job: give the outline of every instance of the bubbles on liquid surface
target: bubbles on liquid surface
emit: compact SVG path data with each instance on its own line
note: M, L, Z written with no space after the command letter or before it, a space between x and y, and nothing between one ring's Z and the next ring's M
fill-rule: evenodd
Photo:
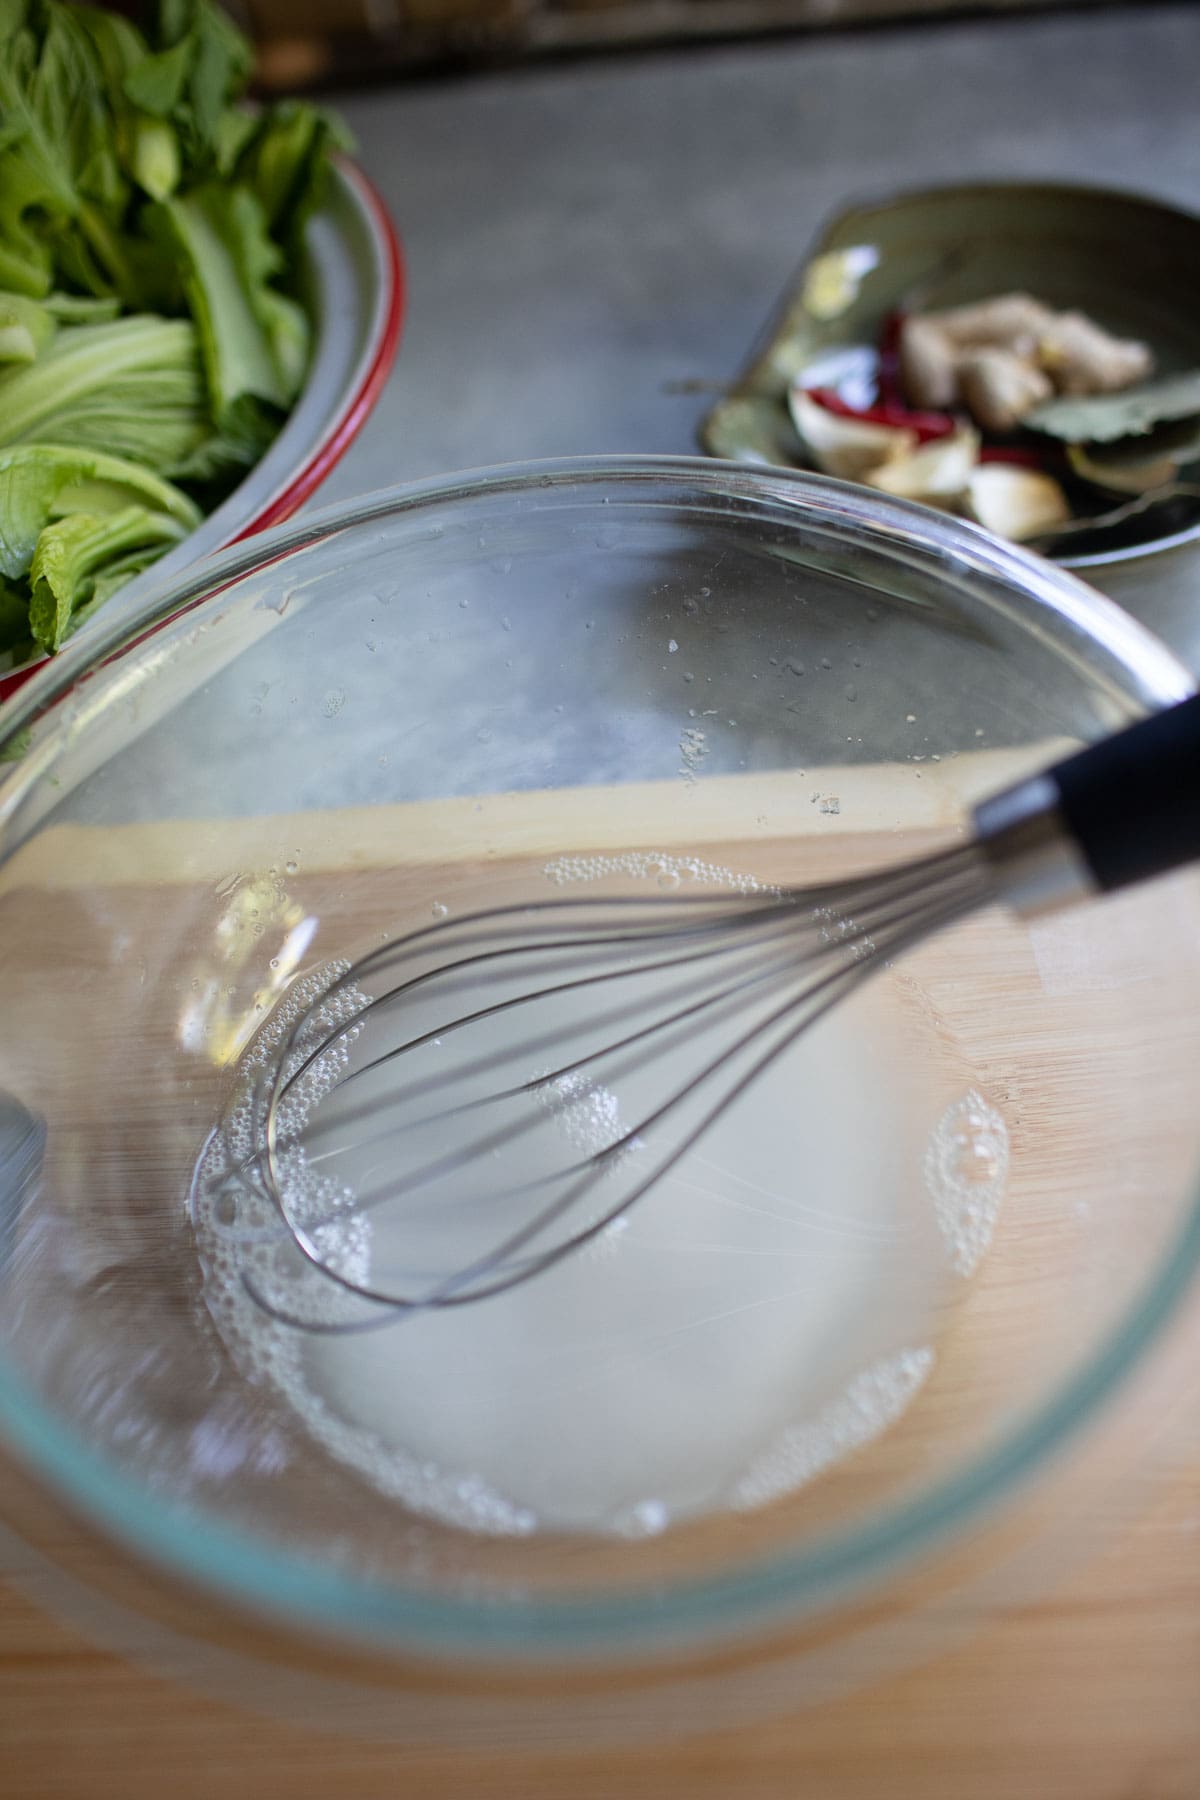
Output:
M683 857L652 851L606 855L557 857L543 866L546 877L557 886L578 882L596 881L615 876L631 877L636 880L650 880L671 887L689 880L701 885L721 887L740 895L779 893L779 889L762 883L754 876L694 857Z
M345 1070L366 998L354 984L339 986L350 965L335 961L293 987L255 1037L240 1064L233 1093L198 1162L189 1199L209 1314L246 1379L273 1386L311 1437L382 1491L416 1511L485 1534L524 1535L536 1527L534 1514L505 1500L478 1477L448 1473L387 1446L341 1417L312 1383L306 1352L313 1340L292 1321L299 1319L318 1327L363 1317L363 1307L303 1256L268 1193L260 1170L265 1151L265 1085L280 1068L284 1077L304 1070L279 1108L279 1187L288 1215L305 1230L322 1262L348 1281L369 1281L373 1227L352 1193L318 1171L296 1139ZM345 1034L305 1068L306 1060L322 1036L343 1025Z
M868 1443L902 1415L933 1369L936 1355L929 1346L904 1351L869 1368L852 1380L845 1392L823 1408L814 1418L787 1429L767 1452L756 1461L734 1490L733 1505L742 1510L755 1508L805 1484L851 1452Z
M1002 1116L973 1088L947 1108L932 1132L924 1161L925 1178L953 1268L962 1277L973 1276L990 1244L1007 1180L1009 1161L1008 1131Z
M820 906L813 909L812 917L818 926L820 937L824 943L844 947L850 960L860 960L872 957L877 951L874 941L853 918L829 906Z
M550 1080L539 1079L533 1090L536 1101L559 1124L568 1143L581 1159L599 1156L614 1149L627 1136L627 1127L621 1115L619 1099L613 1091L576 1070L570 1070ZM606 1173L616 1173L619 1159L609 1161ZM638 1147L636 1138L625 1149L631 1152Z
M349 965L334 963L295 986L252 1041L239 1065L236 1086L197 1168L191 1195L192 1214L201 1256L230 1248L241 1253L236 1292L252 1305L246 1283L251 1282L269 1304L288 1310L299 1302L325 1316L330 1284L303 1254L279 1213L265 1175L268 1100L273 1084L279 1094L276 1137L278 1185L290 1217L306 1232L328 1265L351 1279L361 1279L369 1265L369 1224L351 1193L314 1168L300 1138L316 1104L335 1086L346 1066L365 998L353 984L339 985ZM230 1296L209 1290L209 1305L219 1323L230 1314ZM306 1286L300 1299L280 1297L279 1282ZM340 1034L322 1051L321 1042L332 1031Z

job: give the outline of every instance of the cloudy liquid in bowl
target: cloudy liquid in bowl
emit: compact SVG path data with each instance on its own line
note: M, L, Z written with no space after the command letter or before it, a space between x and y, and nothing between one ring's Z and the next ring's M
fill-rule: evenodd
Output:
M906 1409L933 1367L942 1315L984 1251L1004 1180L1004 1124L977 1094L964 1096L931 1133L926 1094L899 1074L912 1025L887 982L872 982L784 1052L637 1206L551 1269L511 1291L459 1308L394 1315L383 1329L342 1334L298 1329L259 1306L242 1281L248 1269L273 1304L319 1325L347 1318L345 1294L279 1240L277 1215L229 1172L253 1149L258 1126L250 1099L234 1104L198 1167L193 1203L210 1311L243 1371L270 1384L310 1435L374 1486L421 1512L479 1531L522 1534L541 1529L640 1535L713 1510L753 1507L803 1483L876 1437ZM363 1216L354 1205L378 1172L367 1148L319 1169L315 1160L295 1172L297 1210L323 1219L329 1264L351 1279L372 1281L395 1249L387 1216ZM752 878L663 855L552 864L547 872L557 885L616 878L752 890ZM588 1132L616 1133L638 1116L638 1095L590 1088L559 1110L565 1149L589 1150ZM320 993L319 977L292 997L254 1052L268 1063L289 1021ZM337 1003L352 1017L353 994Z

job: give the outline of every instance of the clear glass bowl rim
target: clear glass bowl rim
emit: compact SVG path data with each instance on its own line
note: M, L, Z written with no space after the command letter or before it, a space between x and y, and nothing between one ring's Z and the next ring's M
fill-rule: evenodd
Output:
M164 1503L87 1445L47 1409L17 1371L0 1361L0 1445L100 1531L177 1578L296 1626L388 1649L456 1657L650 1652L671 1643L703 1641L834 1602L844 1590L885 1574L976 1526L1093 1421L1182 1309L1200 1274L1200 1189L1169 1249L1117 1326L1082 1366L988 1453L887 1514L800 1550L780 1550L717 1575L639 1590L500 1600L379 1584L273 1548L182 1503ZM1084 641L1124 675L1126 689L1149 709L1187 696L1196 685L1180 661L1131 616L1068 572L955 518L816 475L688 457L613 456L557 459L466 471L387 489L316 511L201 562L127 614L115 603L7 702L0 717L0 759L32 724L94 670L253 572L322 540L406 512L469 502L474 495L641 484L667 496L689 488L698 499L746 499L784 510L799 505L824 529L895 540L907 550L1010 585L1064 645ZM0 832L20 787L19 767L0 787Z

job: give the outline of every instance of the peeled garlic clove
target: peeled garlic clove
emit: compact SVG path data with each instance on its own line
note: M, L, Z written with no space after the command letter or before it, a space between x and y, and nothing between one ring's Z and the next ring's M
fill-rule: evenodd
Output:
M865 478L867 484L896 496L943 506L953 504L963 495L977 461L980 441L978 433L964 426L949 437L935 440L905 456L868 472Z
M977 467L971 474L966 493L966 511L980 524L997 535L1016 542L1035 538L1069 521L1073 515L1062 487L1054 478L1040 471L1006 463L989 463Z
M917 445L916 433L910 429L884 426L835 414L815 401L801 386L792 386L789 395L790 411L798 434L819 468L827 473L851 480L860 480L871 470L905 454Z
M1176 460L1168 455L1139 459L1129 457L1127 452L1121 456L1106 457L1078 445L1069 445L1067 451L1068 459L1074 472L1084 479L1111 492L1136 495L1167 485L1176 478L1178 467Z

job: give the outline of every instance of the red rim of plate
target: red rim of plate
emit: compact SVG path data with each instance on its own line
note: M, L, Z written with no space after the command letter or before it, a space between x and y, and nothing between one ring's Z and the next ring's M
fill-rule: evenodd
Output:
M370 218L384 261L383 283L377 310L377 338L357 383L300 466L252 519L216 548L227 548L291 517L328 476L356 438L373 409L394 362L400 338L405 309L405 271L399 237L377 188L358 166L344 156L337 157L340 171L356 190ZM44 654L0 676L0 702L17 689L48 659Z

